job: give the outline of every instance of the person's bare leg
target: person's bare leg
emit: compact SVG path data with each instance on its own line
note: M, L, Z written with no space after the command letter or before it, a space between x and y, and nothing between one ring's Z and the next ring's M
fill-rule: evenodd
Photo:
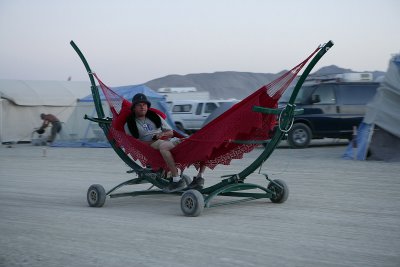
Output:
M51 134L49 138L48 137L48 142L51 143L55 140L57 132L56 131L55 127L53 126L51 129Z
M174 159L170 151L174 146L171 142L162 142L164 143L160 144L159 150L162 156L171 172L172 176L175 177L179 176Z
M201 166L199 169L198 173L196 177L203 177L203 173L204 173L206 167L205 166Z
M172 183L165 189L170 192L174 192L182 189L186 187L187 186L185 180L180 177L178 173L178 169L176 167L175 161L170 151L174 146L175 145L171 142L166 141L166 142L161 143L159 147L159 150L167 165L170 170L173 177L172 178Z

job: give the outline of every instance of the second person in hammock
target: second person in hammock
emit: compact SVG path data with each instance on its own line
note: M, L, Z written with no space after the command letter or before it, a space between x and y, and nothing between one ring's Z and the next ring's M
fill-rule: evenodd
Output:
M132 100L132 114L127 118L127 122L124 126L125 133L126 133L148 144L153 148L159 150L161 154L172 174L172 183L168 186L167 191L172 192L178 191L185 188L186 184L184 180L179 175L177 167L176 169L175 161L170 151L173 148L180 143L180 139L173 136L174 134L172 129L164 119L160 117L157 113L149 109L151 104L143 93L137 93ZM201 167L197 176L193 180L191 184L187 186L188 188L201 189L204 184L204 178L202 177L205 167Z

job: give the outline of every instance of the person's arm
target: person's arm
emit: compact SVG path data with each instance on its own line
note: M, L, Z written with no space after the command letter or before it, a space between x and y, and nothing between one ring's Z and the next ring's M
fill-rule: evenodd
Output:
M168 139L174 136L172 135L174 134L172 130L167 130L165 131L164 131L160 133L156 134L153 136L153 140L157 140L159 139L163 140Z
M43 123L39 129L43 129L43 130L48 127L49 123L50 122L46 119L44 119Z
M168 139L173 137L174 133L172 129L168 123L162 118L161 117L161 121L162 123L161 128L162 132L157 134L152 138L155 140L161 139L163 140Z

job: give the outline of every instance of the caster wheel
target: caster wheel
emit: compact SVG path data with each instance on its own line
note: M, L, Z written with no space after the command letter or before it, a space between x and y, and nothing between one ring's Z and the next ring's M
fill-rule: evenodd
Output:
M90 186L87 192L87 201L90 207L101 207L104 205L106 197L106 193L104 187L98 184L95 184Z
M275 179L277 180L274 180L274 183L272 182L269 183L267 189L268 189L276 193L277 194L269 199L274 203L282 203L286 201L289 195L289 189L285 182L279 179ZM281 185L280 186L280 187L276 185L277 184Z
M194 217L199 216L202 212L204 208L204 200L203 196L199 191L195 190L188 190L182 195L181 200L181 209L184 215Z

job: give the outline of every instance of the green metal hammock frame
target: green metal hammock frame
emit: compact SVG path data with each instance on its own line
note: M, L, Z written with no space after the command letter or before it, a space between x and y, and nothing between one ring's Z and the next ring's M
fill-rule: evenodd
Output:
M264 150L255 160L255 161L239 173L224 175L222 180L218 183L212 186L199 190L182 190L173 194L182 194L181 199L181 209L184 215L189 216L196 216L200 215L205 207L212 207L263 198L267 198L276 203L282 203L287 200L289 193L289 189L285 182L279 179L270 180L267 174L263 174L268 182L267 187L244 182L246 178L261 166L269 157L278 145L285 133L290 130L295 115L303 113L303 110L295 108L295 100L302 85L313 68L326 52L333 46L333 41L326 42L308 64L295 86L288 103L284 108L274 109L254 106L252 111L268 114L279 115L278 127L276 129L272 138L265 143ZM69 42L79 56L83 63L89 76L91 84L91 90L98 118L95 118L85 115L85 119L97 122L109 140L110 144L117 154L132 170L138 177L119 184L107 192L98 184L91 185L87 192L87 200L90 207L100 207L104 205L107 195L111 198L155 194L166 194L163 190L169 183L163 172L155 172L150 168L143 168L130 158L116 143L110 136L110 130L112 118L106 118L101 101L98 88L95 83L94 75L81 51L73 41ZM114 193L119 188L129 185L141 184L143 183L150 183L153 185L147 190L142 190L130 192ZM211 204L211 201L217 196L222 196L239 197L239 199ZM242 191L258 189L262 192L244 192ZM190 177L183 175L184 179L190 183ZM245 143L256 143L250 140L241 142ZM154 186L159 189L151 189Z

